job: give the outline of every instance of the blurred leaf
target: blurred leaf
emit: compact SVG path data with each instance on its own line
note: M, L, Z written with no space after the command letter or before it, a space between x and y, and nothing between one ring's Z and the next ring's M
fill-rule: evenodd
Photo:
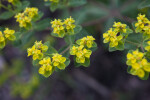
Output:
M76 34L78 33L82 30L82 26L78 25L77 25L74 30L75 35Z
M50 19L48 18L46 19L44 19L40 21L34 25L34 29L40 31L45 29L50 26Z
M149 72L146 72L145 70L145 76L142 78L139 79L146 80L149 78Z
M145 8L150 7L150 0L146 0L144 1L140 4L139 4L138 8L141 9Z
M32 60L32 62L33 66L37 66L39 64L39 60Z
M83 5L87 3L87 0L69 0L68 5L71 6L79 6Z
M49 41L48 41L43 44L48 46L48 50L44 53L50 54L51 55L53 53L57 53L57 50L53 47L51 46Z
M75 35L68 35L64 37L64 39L66 43L67 44L72 45L74 43L75 39Z
M120 42L119 40L118 45L116 48L118 50L124 50L124 44L121 40Z
M79 32L80 33L75 35L76 39L77 40L87 36L90 35L85 29L83 29Z
M114 47L110 47L109 45L109 52L112 52L118 50Z
M23 1L21 4L20 6L20 4L16 5L18 10L21 11L19 10L23 10L30 5L30 2L28 1Z
M6 20L14 16L14 13L9 11L5 11L7 12L2 12L4 13L0 14L0 19L5 20Z
M56 3L51 3L50 8L50 9L53 13L58 7L58 4Z

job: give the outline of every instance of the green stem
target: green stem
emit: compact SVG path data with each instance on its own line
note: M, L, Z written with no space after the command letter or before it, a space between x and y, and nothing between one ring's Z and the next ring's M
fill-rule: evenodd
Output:
M60 53L61 55L68 51L70 48L70 46L68 46L65 50Z
M1 7L11 12L15 12L11 9L10 9L1 3L0 2L0 7Z

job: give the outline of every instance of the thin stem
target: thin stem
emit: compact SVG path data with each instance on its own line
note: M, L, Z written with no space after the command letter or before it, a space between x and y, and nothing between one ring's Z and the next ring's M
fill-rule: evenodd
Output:
M11 9L10 9L6 6L0 3L0 7L1 7L11 12L15 12Z
M68 51L70 48L70 46L68 46L65 50L60 53L61 55Z
M143 46L141 44L141 49L143 53L145 52Z

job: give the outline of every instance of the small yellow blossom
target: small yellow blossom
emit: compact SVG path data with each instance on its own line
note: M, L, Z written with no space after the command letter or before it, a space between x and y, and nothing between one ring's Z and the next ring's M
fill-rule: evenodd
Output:
M143 15L139 14L137 18L138 21L135 23L136 30L135 30L137 34L138 32L150 35L150 31L149 26L150 28L150 21L145 17L147 16Z
M42 44L42 41L37 42L37 40L34 45L33 44L32 48L28 48L27 50L28 54L28 56L33 56L33 60L39 59L39 60L43 58L43 52L45 52L49 49L48 48L46 45Z
M147 60L147 59L144 58L144 53L140 52L137 50L133 51L132 52L127 54L127 65L130 66L131 66L131 74L139 76L141 78L143 78L145 76L145 72L150 72L150 64Z
M40 65L42 65L39 69L39 73L46 77L49 77L52 73L52 65L51 58L49 57L45 58L44 58L40 61L39 62Z
M5 45L5 39L1 31L0 32L0 48L3 48Z
M147 42L148 46L145 47L145 51L146 49L149 53L150 51L150 41Z
M11 30L7 28L4 30L4 34L7 39L12 40L12 41L16 39L15 35L14 37L15 30Z
M81 39L77 40L76 44L77 43L79 45L85 46L89 48L93 47L94 42L95 38L92 36L86 36L88 37L84 37Z
M116 32L119 32L126 33L127 30L126 27L128 25L124 24L120 23L122 22L114 22L113 28L114 27Z
M59 19L57 20L56 18L55 20L51 22L52 26L53 30L54 28L53 32L57 34L59 35L57 36L63 37L65 35L64 26L62 25L64 25L62 21Z
M66 27L67 31L72 31L70 32L74 33L74 28L77 26L73 23L76 21L72 18L71 19L71 15L70 18L68 18L64 20L64 23Z
M65 69L66 65L65 64L66 58L65 57L61 57L63 56L57 53L55 54L53 54L52 60L53 66L58 67L60 69Z
M117 32L113 31L111 27L106 34L105 32L103 35L104 41L102 42L106 43L110 42L109 46L111 47L115 47L118 46L118 42L122 40L123 38L123 36L121 35L117 36Z
M18 13L15 17L17 22L19 22L19 26L22 27L26 28L26 27L31 25L31 22L34 17L38 15L38 9L33 7L31 8L26 8L24 12L22 13Z
M90 50L85 49L84 46L80 45L82 46L73 46L70 51L71 56L72 55L75 55L76 57L76 62L79 63L85 63L86 58L89 59L92 53L92 51Z

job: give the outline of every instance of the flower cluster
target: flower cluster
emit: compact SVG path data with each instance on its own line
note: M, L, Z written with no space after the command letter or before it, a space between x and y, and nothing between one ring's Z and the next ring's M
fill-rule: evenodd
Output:
M91 48L93 46L95 38L94 38L91 36L86 36L88 37L84 37L81 39L77 40L76 44L77 43L79 45L86 46L84 47Z
M130 66L131 66L130 72L132 75L136 75L141 78L145 77L146 73L149 72L150 72L150 64L144 56L144 53L140 52L137 50L133 51L132 51L127 54L127 65Z
M37 15L38 17L38 9L33 7L31 8L26 8L24 12L22 13L17 14L15 17L17 20L15 21L19 22L19 26L22 27L26 28L30 26L31 26L31 22Z
M7 39L11 41L14 41L16 38L14 34L15 32L15 30L11 30L7 28L3 31L4 32L0 31L0 48L4 48L5 47L5 43Z
M143 35L148 35L149 38L150 36L150 27L149 29L150 25L150 21L144 16L146 15L143 15L139 14L137 18L138 21L135 23L136 30L135 30L137 34L139 32L145 34Z
M77 26L74 24L75 20L74 19L70 17L70 18L65 19L63 23L62 20L58 19L59 20L55 19L55 20L51 22L53 30L53 33L56 34L57 34L57 36L62 38L63 37L67 34L69 35L73 35L74 33L74 28Z
M88 37L83 37L83 38L76 41L77 45L72 46L71 51L70 49L70 54L75 56L76 62L79 63L83 64L88 60L89 60L92 53L91 49L90 51L89 49L96 46L96 43L93 41L96 39L91 36L86 36Z
M49 1L54 3L58 3L60 1L58 0L44 0L45 2Z
M43 53L47 51L48 50L48 46L47 46L43 44L42 45L42 41L37 42L37 40L34 45L33 44L32 48L28 48L27 53L28 51L28 56L33 56L33 60L39 59L40 61L43 57Z
M147 42L147 44L149 45L145 46L145 51L146 49L149 53L150 51L150 41Z
M52 60L50 57L47 57L43 58L40 62L39 60L39 64L42 66L39 68L39 73L46 77L49 77L51 75L55 68L56 67L61 70L65 69L66 65L65 66L66 58L65 57L61 57L63 56L57 53L53 54Z
M107 43L109 42L109 46L112 47L116 47L120 44L118 43L124 42L124 36L125 38L128 34L127 33L127 25L125 24L120 23L122 22L114 22L113 28L110 28L107 32L103 34L104 41L102 42Z

